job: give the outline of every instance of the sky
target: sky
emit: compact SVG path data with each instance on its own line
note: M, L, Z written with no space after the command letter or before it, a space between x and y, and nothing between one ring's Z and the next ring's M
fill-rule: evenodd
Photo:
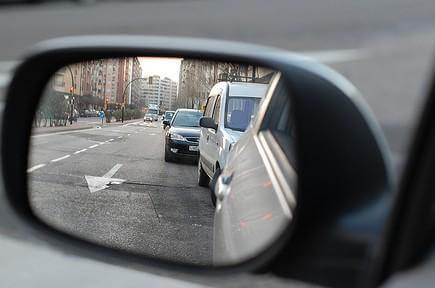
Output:
M141 63L142 71L142 77L147 77L153 75L158 75L162 77L168 77L174 81L179 82L179 74L180 66L182 58L172 58L150 57L139 57L139 62Z

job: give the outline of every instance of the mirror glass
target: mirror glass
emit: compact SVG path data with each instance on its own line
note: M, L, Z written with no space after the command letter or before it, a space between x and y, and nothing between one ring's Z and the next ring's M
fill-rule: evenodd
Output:
M59 230L94 243L139 254L185 263L204 265L234 264L253 257L273 243L291 221L296 197L296 173L294 147L295 135L290 98L277 71L255 65L176 58L139 57L99 59L69 65L57 71L46 85L34 117L28 168L29 188L32 209L41 220ZM201 117L210 117L217 126L216 130L199 126Z

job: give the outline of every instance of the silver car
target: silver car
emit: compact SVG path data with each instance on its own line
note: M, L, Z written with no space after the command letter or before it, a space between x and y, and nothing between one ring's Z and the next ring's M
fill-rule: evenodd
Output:
M217 264L227 264L246 259L265 248L273 240L269 235L278 235L280 231L286 227L292 218L292 212L295 206L296 177L294 152L293 145L295 137L294 128L290 110L290 101L286 93L283 93L284 88L276 77L273 82L264 102L259 111L257 117L235 145L230 152L225 167L211 188L216 197L216 207L214 221L214 239L213 262Z

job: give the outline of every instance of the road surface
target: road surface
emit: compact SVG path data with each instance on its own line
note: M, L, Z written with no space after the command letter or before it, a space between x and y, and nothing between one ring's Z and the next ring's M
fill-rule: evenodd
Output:
M195 163L168 163L164 161L164 132L160 122L146 123L140 121L118 126L49 134L34 135L32 139L31 162L29 170L32 204L39 216L49 223L64 231L108 246L189 263L210 264L212 252L212 233L214 209L211 204L209 190L196 185L197 169ZM107 188L98 183L102 176L112 179Z

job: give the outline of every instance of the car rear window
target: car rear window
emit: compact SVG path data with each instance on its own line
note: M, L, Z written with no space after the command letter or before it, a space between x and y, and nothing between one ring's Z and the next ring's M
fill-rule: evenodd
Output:
M180 111L175 115L175 119L173 121L172 126L179 127L199 127L199 121L203 114L199 111Z

